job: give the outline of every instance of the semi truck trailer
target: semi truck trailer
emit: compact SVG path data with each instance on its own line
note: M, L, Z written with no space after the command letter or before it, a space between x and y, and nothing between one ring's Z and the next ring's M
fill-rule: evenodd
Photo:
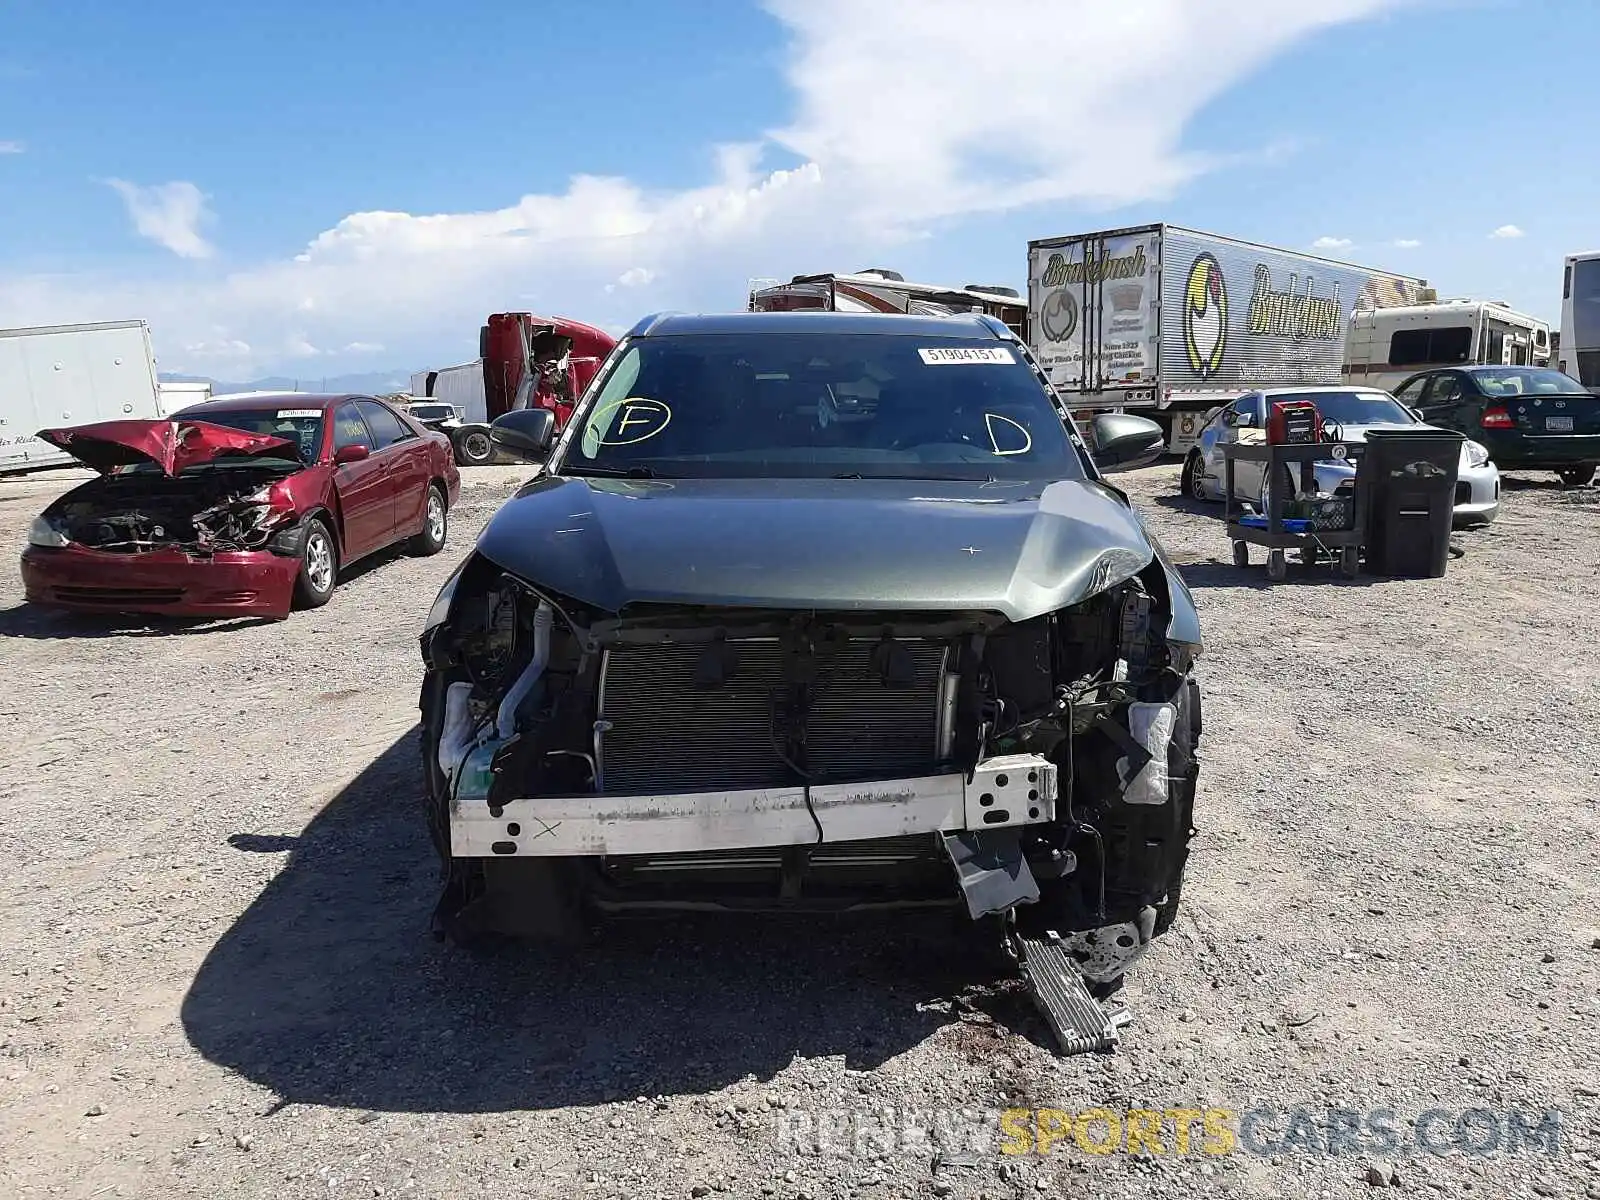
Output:
M1137 411L1158 421L1167 432L1169 453L1185 453L1209 410L1258 386L1339 383L1345 378L1346 340L1354 313L1421 302L1427 280L1161 223L1148 225L1029 241L1028 343L1062 400L1073 412Z
M112 420L157 419L164 416L148 325L139 319L109 322L0 330L0 474L19 473L54 467L81 465L74 457L35 436L40 429L68 427Z

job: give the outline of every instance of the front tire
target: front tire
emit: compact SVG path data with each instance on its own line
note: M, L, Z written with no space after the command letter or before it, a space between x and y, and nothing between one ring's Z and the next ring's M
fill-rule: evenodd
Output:
M1594 480L1597 469L1595 463L1581 466L1563 469L1556 473L1565 487L1581 487L1589 485Z
M301 565L295 587L295 598L300 607L309 609L321 607L329 601L337 584L338 560L336 544L328 525L321 518L313 518L306 525L301 548Z
M417 556L431 556L437 554L444 548L448 531L448 508L443 491L437 484L429 486L422 528L408 543L409 552Z
M1189 500L1201 503L1210 503L1210 498L1205 489L1202 457L1198 451L1191 451L1184 465L1180 485L1183 495Z

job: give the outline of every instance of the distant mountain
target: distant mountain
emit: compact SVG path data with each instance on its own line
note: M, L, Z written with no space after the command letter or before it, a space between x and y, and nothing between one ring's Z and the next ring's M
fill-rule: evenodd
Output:
M212 394L217 396L248 391L286 391L381 394L407 391L410 385L410 373L394 370L326 377L316 376L296 378L277 376L245 382L225 382L202 376L163 372L159 374L160 380L167 382L205 382L211 384Z

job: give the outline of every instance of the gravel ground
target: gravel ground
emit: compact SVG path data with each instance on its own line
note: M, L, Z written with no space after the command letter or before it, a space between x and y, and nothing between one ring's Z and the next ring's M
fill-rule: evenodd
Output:
M425 931L437 877L420 819L415 744L418 625L437 586L520 473L497 467L468 470L447 553L429 560L386 556L346 580L327 607L280 624L184 626L64 619L22 607L15 570L0 576L6 745L0 847L8 864L0 912L0 1195L94 1197L651 1196L1351 1196L1391 1186L1457 1196L1600 1196L1600 809L1600 605L1600 491L1513 481L1500 522L1469 534L1443 581L1349 582L1294 567L1285 585L1232 567L1216 520L1175 500L1175 466L1123 476L1195 589L1205 620L1206 745L1197 841L1180 922L1131 976L1124 996L1136 1018L1115 1055L1058 1060L1018 988L952 951L943 929L890 920L826 926L754 921L627 926L572 961L515 952L480 958L434 944ZM1087 1154L1071 1135L1048 1156L963 1152L992 1109L1011 1107L1279 1110L1247 1150L1179 1153L1170 1125L1153 1153ZM1312 1125L1332 1109L1392 1110L1402 1144L1417 1118L1446 1153L1312 1148ZM1552 1107L1562 1111L1558 1149L1475 1155L1451 1148L1455 1114L1475 1108L1474 1145L1524 1109L1533 1125ZM0 483L0 542L19 547L28 521L71 477ZM831 1113L834 1140L817 1154L803 1131Z

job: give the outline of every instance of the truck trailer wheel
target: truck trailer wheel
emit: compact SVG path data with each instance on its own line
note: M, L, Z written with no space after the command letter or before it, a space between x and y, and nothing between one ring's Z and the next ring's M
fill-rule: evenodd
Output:
M455 447L457 460L462 464L471 466L484 465L490 462L494 456L494 449L487 426L469 426L458 429L455 436Z

